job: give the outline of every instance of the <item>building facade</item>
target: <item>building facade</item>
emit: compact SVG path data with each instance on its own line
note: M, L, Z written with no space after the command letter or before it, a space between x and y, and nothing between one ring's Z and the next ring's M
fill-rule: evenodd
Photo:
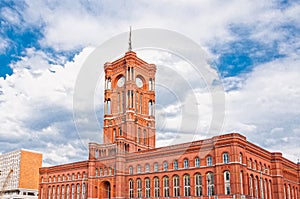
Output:
M42 165L42 154L22 149L23 150L19 150L0 155L0 198L8 199L19 198L37 198L38 193L39 181L39 169Z
M105 107L103 137L104 144L89 143L89 155L88 160L84 161L44 168L40 168L39 199L76 199L117 198L251 198L276 199L296 199L300 197L300 165L292 162L283 157L281 153L273 153L251 143L243 136L237 133L226 134L202 140L159 148L155 148L155 81L156 65L149 64L137 57L135 52L129 50L123 57L113 62L105 64L105 86L104 101Z

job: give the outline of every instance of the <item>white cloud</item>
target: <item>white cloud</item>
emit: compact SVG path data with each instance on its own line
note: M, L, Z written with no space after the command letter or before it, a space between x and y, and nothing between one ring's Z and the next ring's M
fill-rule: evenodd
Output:
M283 151L284 155L295 161L299 155L300 148L298 144L300 135L296 129L299 129L300 115L300 106L298 102L300 101L300 82L298 81L300 77L299 61L292 58L284 58L259 66L251 73L240 77L244 82L242 87L236 90L232 90L227 93L227 109L225 131L239 131L246 135L252 141L273 151ZM289 144L282 144L282 141Z

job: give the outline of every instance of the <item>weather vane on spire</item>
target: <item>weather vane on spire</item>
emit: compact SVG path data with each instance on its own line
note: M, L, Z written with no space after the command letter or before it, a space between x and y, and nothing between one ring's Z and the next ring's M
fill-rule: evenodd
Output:
M129 40L129 44L128 51L131 51L132 50L131 41L131 25L130 27Z

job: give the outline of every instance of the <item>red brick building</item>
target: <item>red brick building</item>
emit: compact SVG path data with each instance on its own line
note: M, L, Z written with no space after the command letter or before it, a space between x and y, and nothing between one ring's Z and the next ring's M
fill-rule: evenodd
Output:
M137 57L135 52L129 51L121 58L111 63L105 63L105 97L104 133L103 144L89 143L89 158L85 161L44 168L40 168L39 198L43 199L128 198L251 198L278 199L298 199L300 195L300 164L296 164L282 157L281 153L273 153L263 149L247 141L245 137L236 133L217 136L208 139L159 148L155 148L155 80L156 66L145 62Z

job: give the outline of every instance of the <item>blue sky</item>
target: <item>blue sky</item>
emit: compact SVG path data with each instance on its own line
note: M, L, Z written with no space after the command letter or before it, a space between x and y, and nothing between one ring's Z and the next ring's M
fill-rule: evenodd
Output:
M1 24L0 39L0 149L2 153L20 148L26 148L44 152L44 165L50 165L86 159L85 138L79 138L73 119L72 101L75 82L79 70L86 57L98 46L112 36L128 31L130 24L134 29L145 28L161 28L175 31L190 38L203 47L210 57L213 68L217 68L225 88L226 106L223 132L237 131L247 136L249 140L272 151L282 151L287 158L296 161L300 156L299 138L300 132L300 88L299 84L300 72L299 64L300 52L300 1L262 1L256 0L204 1L116 1L76 0L54 1L11 1L1 0L0 5L0 20ZM158 144L163 145L167 139L174 137L176 130L172 126L179 117L180 105L163 94L164 90L160 88L162 95L158 98L165 107L159 107L157 118L165 117L165 124L158 123ZM207 130L211 112L209 98L205 92L200 92L196 94L201 98L202 112L199 133ZM185 67L184 63L167 54L153 53L143 55L151 62ZM102 102L95 106L101 127ZM90 126L85 131L88 136L95 130ZM95 96L101 98L101 88ZM161 69L161 76L165 75Z

